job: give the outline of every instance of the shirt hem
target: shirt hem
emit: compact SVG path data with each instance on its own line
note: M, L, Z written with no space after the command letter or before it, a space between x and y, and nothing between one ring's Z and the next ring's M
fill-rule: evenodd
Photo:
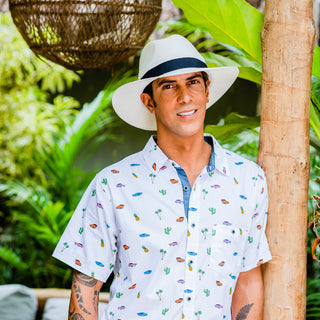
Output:
M70 259L65 259L65 257L59 254L53 253L52 256L53 257L62 262L66 264L73 269L78 271L90 277L92 277L97 280L105 283L107 281L106 277L101 274L96 272L95 270L94 275L93 277L91 273L91 272L86 269L82 269L85 268L77 265L75 265L74 261L68 260Z
M256 265L252 265L242 268L243 269L239 272L244 272L249 271L259 266L260 265L254 264ZM271 254L267 254L269 255L265 258L264 258L262 263L261 264L261 265L266 263L272 259L272 258Z

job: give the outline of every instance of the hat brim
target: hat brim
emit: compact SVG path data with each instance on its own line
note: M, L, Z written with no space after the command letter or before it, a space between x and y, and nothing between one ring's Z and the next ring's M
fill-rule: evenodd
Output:
M207 72L210 81L208 102L207 105L207 109L213 105L231 86L237 78L239 71L237 67L218 67L216 68L188 68L175 70L156 77L143 79L131 82L121 86L114 93L112 99L113 108L120 118L129 124L135 127L146 130L155 131L157 130L156 121L154 114L150 113L146 106L141 102L140 95L148 84L159 78L176 75L198 72Z

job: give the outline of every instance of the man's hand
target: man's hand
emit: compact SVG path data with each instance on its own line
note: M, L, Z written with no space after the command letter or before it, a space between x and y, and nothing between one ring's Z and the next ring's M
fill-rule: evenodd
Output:
M99 295L103 282L97 280L91 277L85 275L75 270L73 276L73 281L71 291L70 303L69 308L69 320L98 320L98 307Z
M232 320L262 320L263 318L264 292L261 271L261 267L257 267L252 270L240 273L235 289L232 302Z

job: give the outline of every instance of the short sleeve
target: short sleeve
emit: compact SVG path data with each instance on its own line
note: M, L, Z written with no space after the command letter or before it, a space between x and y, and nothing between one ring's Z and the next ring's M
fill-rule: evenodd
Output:
M112 198L108 186L107 178L101 177L101 174L95 177L85 192L76 209L54 251L53 256L77 270L98 280L105 282L108 278L114 267L117 249L116 244L116 227L113 212Z
M253 212L252 212L250 229L249 229L243 256L243 260L242 271L248 271L272 259L268 243L265 232L267 220L268 208L268 192L265 174L260 169L259 175L258 173L255 187L256 191L256 200Z

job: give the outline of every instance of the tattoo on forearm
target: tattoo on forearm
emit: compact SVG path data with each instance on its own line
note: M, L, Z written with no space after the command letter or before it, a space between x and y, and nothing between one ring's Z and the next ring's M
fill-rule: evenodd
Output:
M77 281L82 284L88 287L93 287L97 284L97 280L93 278L83 274L79 272L75 272L75 277L76 281Z
M81 293L81 289L79 285L74 284L75 294L76 292L76 297L79 307L83 312L87 314L91 314L83 305L83 298Z
M236 320L243 320L247 319L247 317L251 309L254 304L255 303L250 303L252 304L248 304L241 308L239 312L236 317Z
M73 284L72 284L77 302L80 309L81 310L85 313L90 315L91 313L84 307L83 303L84 303L80 284L85 286L88 287L93 287L97 284L97 280L91 277L85 275L79 272L75 272L74 275ZM74 308L74 310L70 312L69 313L69 317L70 316L72 320L80 320L84 319L81 314L77 313L75 313L76 308ZM96 296L98 296L98 291L94 291L94 301ZM94 309L97 313L97 308L95 305Z
M98 312L98 303L99 295L99 291L95 290L94 292L93 301L93 307L96 312Z
M85 320L83 316L81 314L77 313L73 315L71 319L74 320Z

